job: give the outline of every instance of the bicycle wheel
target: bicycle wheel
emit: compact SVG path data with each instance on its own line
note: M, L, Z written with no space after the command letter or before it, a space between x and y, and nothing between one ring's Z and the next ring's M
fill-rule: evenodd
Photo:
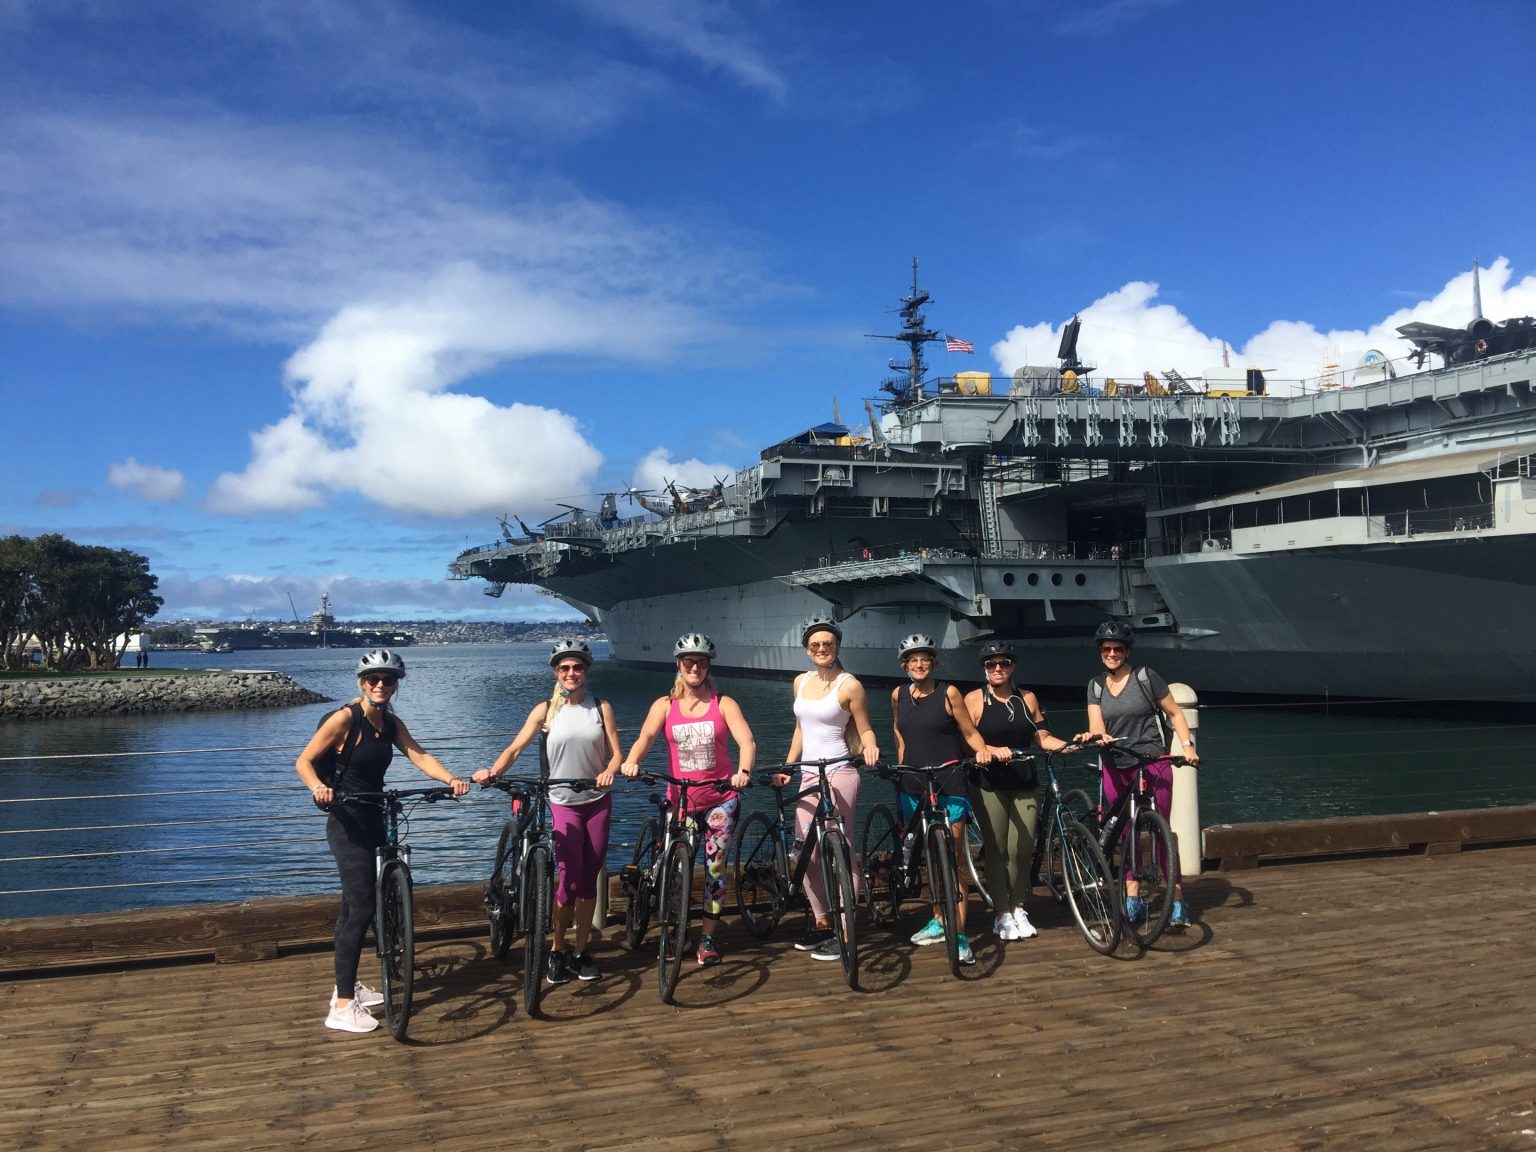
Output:
M967 867L966 878L968 884L976 890L988 911L993 910L994 903L982 880L976 864L977 854L982 851L984 843L978 820L973 818L966 822L966 846L965 859Z
M671 845L665 858L660 891L660 940L658 948L658 979L661 998L664 1003L671 1003L680 971L691 914L692 872L691 846L681 838Z
M1062 794L1061 801L1064 814L1067 818L1076 820L1092 833L1097 833L1099 822L1095 802L1088 792L1082 789L1072 789Z
M519 928L518 905L519 898L518 887L520 862L516 823L509 820L504 824L497 846L494 868L485 893L485 906L489 924L491 953L498 960L505 960Z
M773 933L785 910L788 894L788 867L776 822L762 812L753 812L737 827L731 851L738 906L743 924L755 938L764 939Z
M840 958L845 981L850 989L857 989L858 956L856 934L856 917L857 907L851 863L846 842L841 833L834 828L824 832L820 848L820 857L828 906L828 924L832 926L840 945Z
M622 883L626 893L625 944L631 950L638 950L645 937L651 919L655 894L653 886L660 831L659 821L653 816L645 821L636 842L630 866L623 872Z
M861 861L864 895L874 924L895 927L901 903L906 895L906 876L902 858L902 834L888 806L877 804L867 813L863 827Z
M404 1039L411 1011L414 969L414 943L412 889L408 866L402 860L386 865L380 884L377 933L380 956L386 1021L391 1033L397 1040Z
M1163 934L1171 920L1173 900L1173 870L1176 848L1171 830L1163 816L1149 808L1143 808L1137 813L1129 835L1122 846L1121 896L1128 899L1134 883L1145 914L1139 918L1126 917L1125 932L1134 942L1143 947L1149 946Z
M949 831L941 823L930 826L927 844L928 874L934 902L940 910L940 918L944 928L946 952L952 974L959 976L959 938L961 934L960 913L964 906L959 899L953 850Z
M1038 878L1046 888L1058 905L1067 905L1067 890L1063 860L1061 829L1064 821L1058 821L1053 814L1043 837Z
M521 914L524 930L524 997L525 1009L529 1015L538 1015L549 954L550 880L551 869L548 845L535 844L528 852L523 865L523 906Z
M1061 864L1068 901L1075 920L1090 946L1102 954L1111 954L1118 945L1121 932L1121 919L1119 911L1119 887L1100 848L1088 830L1076 821L1066 821L1061 826L1063 831Z

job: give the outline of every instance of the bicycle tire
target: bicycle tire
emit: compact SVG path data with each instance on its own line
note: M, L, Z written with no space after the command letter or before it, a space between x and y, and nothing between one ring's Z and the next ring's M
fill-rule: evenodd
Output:
M489 924L490 950L495 959L504 961L519 930L518 904L519 900L518 887L520 860L516 821L509 820L504 824L498 842L492 875L488 883L485 896L486 911Z
M641 947L652 917L655 893L653 878L656 874L656 859L659 841L660 826L656 817L651 816L643 824L631 859L631 869L625 881L627 902L625 918L625 944L633 952Z
M658 947L658 986L663 1003L671 1004L680 972L691 914L691 901L693 872L691 846L682 839L672 842L665 859L660 892L660 939Z
M1095 801L1085 789L1072 789L1063 793L1060 801L1066 818L1076 820L1096 836L1100 829L1099 813Z
M984 884L976 865L977 852L984 848L984 839L977 819L972 818L966 822L966 854L967 874L969 886L974 887L988 911L994 910L994 902Z
M549 953L550 899L550 871L549 848L543 844L535 844L527 853L522 869L524 904L521 917L524 929L524 1003L526 1012L531 1016L539 1014Z
M949 830L942 824L935 824L929 827L927 846L929 880L932 890L934 903L938 906L944 931L946 953L951 971L958 978L960 969L959 952L959 917L958 882L955 869L954 856Z
M840 959L845 981L850 989L858 988L858 956L856 922L857 904L851 863L846 842L841 832L829 827L823 834L820 849L820 858L828 906L828 921L840 946Z
M1165 932L1171 919L1173 903L1173 863L1176 859L1176 845L1169 824L1160 814L1148 807L1137 812L1128 837L1122 846L1121 893L1122 901L1129 896L1128 887L1132 881L1136 882L1145 910L1145 916L1137 921L1125 916L1125 933L1140 947L1149 947Z
M380 954L386 1023L394 1039L401 1040L405 1038L412 1007L414 968L414 935L411 879L408 866L402 861L394 861L386 866L380 882L378 913L377 940Z
M731 852L738 907L742 922L752 936L764 940L773 933L782 918L788 899L788 864L777 822L762 812L752 812L735 830Z
M862 850L860 865L862 869L864 898L869 908L872 923L895 929L901 904L907 892L905 869L902 857L902 834L889 807L878 803L866 814L861 838Z
M1119 907L1120 889L1099 846L1087 828L1075 821L1065 821L1060 825L1063 831L1062 848L1062 864L1069 907L1080 930L1091 947L1097 952L1107 955L1113 953L1120 940L1122 921Z
M1042 858L1038 875L1041 882L1059 906L1066 906L1068 900L1063 861L1061 830L1065 822L1065 817L1059 820L1053 814L1043 838Z

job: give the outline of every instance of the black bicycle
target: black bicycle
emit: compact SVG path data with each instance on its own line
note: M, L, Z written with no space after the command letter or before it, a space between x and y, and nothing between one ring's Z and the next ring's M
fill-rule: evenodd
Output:
M413 887L410 866L410 848L405 839L409 826L408 800L411 812L420 803L432 803L453 796L449 786L369 792L335 793L335 803L372 806L381 809L385 817L385 844L375 849L376 871L376 907L373 928L380 961L386 1023L395 1039L404 1041L411 1012L414 974L414 947Z
M906 825L899 825L888 804L876 804L866 815L861 841L864 893L874 922L895 928L901 904L923 888L921 872L926 871L930 898L939 911L950 969L955 976L960 975L959 916L964 906L956 870L950 811L937 790L937 777L962 764L959 760L935 766L877 765L871 771L901 788L903 775L922 784L915 811Z
M1165 817L1156 811L1146 770L1153 764L1186 764L1185 759L1166 754L1146 755L1115 744L1112 749L1136 760L1133 780L1108 810L1090 801L1083 823L1089 828L1106 859L1115 865L1120 885L1118 908L1124 912L1125 933L1139 946L1149 947L1167 930L1172 916L1177 875L1177 842Z
M759 775L759 782L774 786L776 815L754 811L738 825L732 845L732 870L742 922L756 938L765 939L774 932L791 900L798 898L804 907L807 934L815 922L808 902L801 892L814 855L818 863L828 908L828 922L837 943L844 976L849 988L857 988L858 957L856 931L857 900L852 859L842 821L836 808L826 769L854 761L853 755L785 763L781 769ZM798 768L818 769L816 783L797 793L773 782L776 776ZM795 842L795 806L807 795L818 798L803 843Z
M689 780L658 773L641 772L637 778L651 785L666 783L679 791L676 803L663 793L651 793L647 799L658 811L644 821L631 862L621 870L621 884L626 894L626 945L633 950L640 948L653 915L659 912L658 983L662 1002L671 1004L685 951L691 914L694 870L700 838L699 825L686 808L689 789L705 786L733 790L720 780Z
M504 824L499 838L495 863L484 897L490 929L492 954L504 960L517 933L522 932L524 944L524 1006L529 1015L538 1014L544 987L544 975L549 960L552 901L556 870L549 811L549 789L562 786L580 792L597 786L585 778L559 779L501 776L484 782L481 787L499 789L509 794L513 816Z
M1040 825L1044 832L1037 837L1037 875L1058 902L1069 906L1074 919L1091 948L1105 955L1112 953L1120 942L1122 922L1119 910L1119 884L1091 829L1083 821L1082 815L1086 808L1087 795L1061 791L1055 767L1063 756L1082 751L1082 746L1069 745L1044 757L1047 798Z

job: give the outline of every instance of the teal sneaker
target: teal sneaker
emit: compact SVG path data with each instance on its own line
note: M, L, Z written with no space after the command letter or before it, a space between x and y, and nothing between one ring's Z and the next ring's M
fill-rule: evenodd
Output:
M921 946L934 944L944 940L945 934L943 925L934 917L922 928L911 936L911 943Z
M1138 923L1144 920L1146 916L1146 908L1145 901L1139 896L1128 896L1125 902L1125 916L1128 923Z
M1188 916L1184 901L1175 899L1173 906L1170 921L1170 927L1184 928L1190 926L1191 922Z
M958 936L958 957L960 965L974 965L976 959L965 935Z

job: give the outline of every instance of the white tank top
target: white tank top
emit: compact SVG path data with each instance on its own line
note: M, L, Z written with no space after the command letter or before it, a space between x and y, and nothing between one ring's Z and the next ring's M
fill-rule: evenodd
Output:
M554 715L549 727L547 751L551 778L558 779L580 778L593 781L606 768L607 748L601 712L593 696L587 692L579 703L565 703ZM594 790L585 790L579 793L569 788L555 787L550 792L551 803L572 806L590 803L602 798L605 793Z
M833 683L825 697L813 700L804 697L804 688L816 674L810 672L802 680L794 701L793 710L799 724L802 739L801 759L811 760L847 755L849 751L845 733L852 714L839 703L841 684L850 675L842 672ZM849 763L831 769L854 768Z

